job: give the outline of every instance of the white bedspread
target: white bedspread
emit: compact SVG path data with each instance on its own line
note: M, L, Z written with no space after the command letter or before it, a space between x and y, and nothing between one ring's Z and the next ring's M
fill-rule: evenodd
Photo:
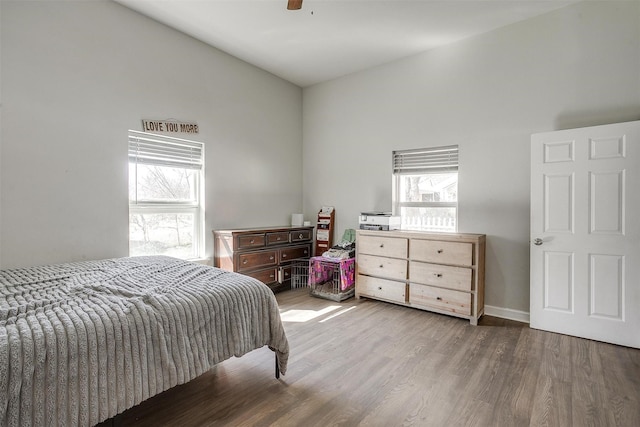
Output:
M196 377L231 356L239 356L266 345L277 352L281 374L286 372L289 348L274 295L266 285L249 277L167 257L134 257L0 271L0 426L90 426L112 417L152 396Z

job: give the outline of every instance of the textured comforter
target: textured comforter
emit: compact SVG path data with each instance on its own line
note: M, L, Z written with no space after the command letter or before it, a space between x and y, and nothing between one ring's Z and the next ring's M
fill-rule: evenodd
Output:
M136 257L7 270L0 271L0 426L77 426L94 425L178 384L185 383L212 368L216 363L267 345L277 353L281 373L285 373L288 359L288 344L274 296L267 286L249 277L167 257Z

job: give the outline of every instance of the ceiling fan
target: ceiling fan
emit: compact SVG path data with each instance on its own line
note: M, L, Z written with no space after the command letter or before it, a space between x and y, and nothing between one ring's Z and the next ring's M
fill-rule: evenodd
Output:
M302 5L302 0L288 0L287 10L297 10L301 9Z

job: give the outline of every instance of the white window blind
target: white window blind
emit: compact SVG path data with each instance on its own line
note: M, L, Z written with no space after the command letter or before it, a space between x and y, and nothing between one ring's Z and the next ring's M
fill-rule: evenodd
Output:
M410 150L396 151L393 152L393 174L418 174L433 173L458 172L458 145L449 146Z
M130 130L129 133L129 161L135 163L158 165L202 170L203 162L203 144L198 142L190 141L177 138L135 131Z

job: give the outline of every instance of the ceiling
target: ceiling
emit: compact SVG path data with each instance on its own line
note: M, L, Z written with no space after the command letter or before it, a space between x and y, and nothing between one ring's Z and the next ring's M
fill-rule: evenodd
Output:
M577 0L386 0L303 0L302 10L290 11L286 8L287 0L116 0L117 2L302 87L308 86L412 55L542 14L575 3Z

